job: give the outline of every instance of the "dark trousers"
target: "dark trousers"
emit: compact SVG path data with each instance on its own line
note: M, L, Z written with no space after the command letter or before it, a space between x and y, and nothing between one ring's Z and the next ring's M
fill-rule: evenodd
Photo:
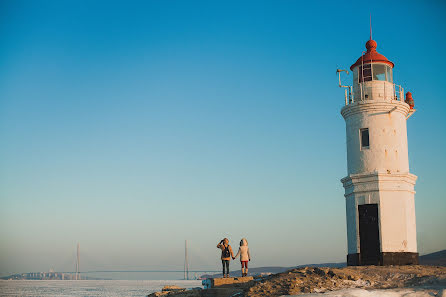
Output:
M229 273L229 262L231 261L227 260L222 260L223 273L223 277L226 274L230 274ZM225 266L226 268L226 273L225 272Z

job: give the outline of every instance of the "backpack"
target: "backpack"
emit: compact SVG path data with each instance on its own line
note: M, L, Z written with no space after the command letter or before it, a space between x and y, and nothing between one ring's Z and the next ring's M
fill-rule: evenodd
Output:
M222 257L225 258L229 258L230 256L229 245L226 247L225 248L222 253Z

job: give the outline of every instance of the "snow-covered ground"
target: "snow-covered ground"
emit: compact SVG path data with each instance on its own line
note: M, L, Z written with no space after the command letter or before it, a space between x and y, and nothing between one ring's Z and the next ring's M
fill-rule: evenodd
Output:
M441 297L446 297L446 288L436 287L438 288L404 288L396 289L374 290L368 290L355 288L353 289L345 289L337 291L333 291L324 293L318 293L299 295L289 295L289 297L293 296L300 297L361 297L430 297L434 296Z
M114 280L19 280L0 280L0 297L95 297L143 297L156 291L160 291L165 285L176 285L185 288L201 287L201 281L199 280Z

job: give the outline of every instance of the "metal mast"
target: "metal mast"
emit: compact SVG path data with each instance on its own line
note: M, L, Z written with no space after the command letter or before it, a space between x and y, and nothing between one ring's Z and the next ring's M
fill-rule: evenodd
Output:
M76 270L76 280L79 280L80 278L80 247L78 242L77 247L77 253Z
M188 277L189 270L188 255L187 244L187 240L185 240L185 254L184 271L184 279L186 280L190 279Z

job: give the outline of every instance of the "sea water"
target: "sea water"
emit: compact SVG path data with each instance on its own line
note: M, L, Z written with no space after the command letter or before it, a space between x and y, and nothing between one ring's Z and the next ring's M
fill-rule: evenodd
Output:
M201 287L201 280L76 280L0 280L0 296L40 297L81 297L136 297L146 296L149 294L160 290L166 285L176 285L185 288Z

